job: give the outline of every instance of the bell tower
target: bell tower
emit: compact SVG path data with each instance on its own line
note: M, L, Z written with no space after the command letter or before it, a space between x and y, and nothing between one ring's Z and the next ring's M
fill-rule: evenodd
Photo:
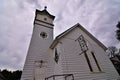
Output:
M44 80L45 78L46 71L47 69L46 70L47 66L47 57L49 56L47 56L49 52L49 48L53 40L53 27L54 29L53 25L54 27L53 23L55 16L54 16L48 13L50 12L47 11L47 7L45 6L44 10L41 11L37 10L36 9L34 24L33 32L30 44L26 58L25 64L24 65L23 72L21 78L21 80Z

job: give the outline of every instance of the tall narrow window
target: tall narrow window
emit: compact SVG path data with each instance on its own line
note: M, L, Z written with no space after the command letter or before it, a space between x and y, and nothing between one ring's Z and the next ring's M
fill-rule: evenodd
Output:
M89 67L90 71L93 72L93 71L90 61L86 52L88 51L88 47L84 38L81 34L78 39L77 39L79 43L81 49L84 54Z
M91 52L92 55L94 59L99 71L101 71L101 69L95 56L93 52Z
M93 72L93 71L90 61L86 52L84 54L88 64L90 71Z
M83 36L81 34L78 39L79 44L81 48L81 49L83 52L88 50L88 48L86 44L86 42Z
M57 50L57 48L55 48L55 58L54 58L56 63L58 63L59 56Z

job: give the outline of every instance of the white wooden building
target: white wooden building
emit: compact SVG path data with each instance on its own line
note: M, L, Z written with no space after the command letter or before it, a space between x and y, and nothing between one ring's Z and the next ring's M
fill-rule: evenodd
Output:
M34 24L33 32L29 48L22 74L21 80L116 80L118 77L119 76L116 70L111 62L107 56L105 51L106 51L107 48L98 40L92 35L84 28L78 23L64 32L59 35L53 41L53 33L54 27L53 23L55 16L52 15L48 13L48 12L45 7L45 9L41 11L37 10L36 11L35 17Z

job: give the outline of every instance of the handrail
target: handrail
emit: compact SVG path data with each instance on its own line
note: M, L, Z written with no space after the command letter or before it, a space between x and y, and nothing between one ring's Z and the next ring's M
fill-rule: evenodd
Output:
M72 77L72 80L74 80L74 78L73 74L62 74L58 75L53 75L46 78L44 79L47 80L50 78L54 78L52 79L55 80L55 77L64 76L65 80L67 80L67 77L70 76Z

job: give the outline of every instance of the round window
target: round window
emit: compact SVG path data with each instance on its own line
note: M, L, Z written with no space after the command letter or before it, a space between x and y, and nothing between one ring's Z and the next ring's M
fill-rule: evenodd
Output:
M42 38L47 38L47 33L43 32L41 32L40 35Z
M47 18L44 18L45 21L47 21Z

